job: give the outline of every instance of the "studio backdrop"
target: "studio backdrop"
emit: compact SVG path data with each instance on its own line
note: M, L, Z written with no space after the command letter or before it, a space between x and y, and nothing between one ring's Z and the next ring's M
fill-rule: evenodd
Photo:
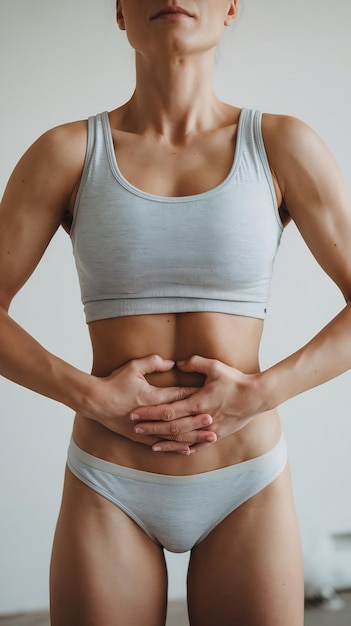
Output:
M1 191L21 154L44 131L58 124L83 118L120 105L132 94L134 75L133 54L114 20L114 0L0 0L0 79L1 83L0 182ZM320 134L336 158L351 192L350 128L351 42L350 36L351 10L350 0L294 0L241 0L241 14L217 53L215 86L218 96L232 104L301 117ZM71 410L0 378L0 471L1 493L0 538L0 613L47 606L50 551L60 502L66 454L73 418ZM288 443L296 503L302 532L335 534L351 532L350 478L351 474L351 373L347 373L323 386L287 402L280 409ZM299 348L345 305L340 293L318 266L293 225L287 226L276 261L271 297L261 352L261 367L266 367ZM54 238L34 275L13 302L10 314L47 349L85 371L90 370L91 356L69 237L61 230ZM170 574L170 598L185 596L185 574L188 555L167 555Z

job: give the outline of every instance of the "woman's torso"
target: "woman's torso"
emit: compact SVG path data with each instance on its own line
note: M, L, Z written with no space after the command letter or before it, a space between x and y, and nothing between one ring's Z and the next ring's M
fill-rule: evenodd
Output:
M199 312L171 313L132 315L92 321L89 325L93 351L93 375L106 376L130 360L152 354L159 354L164 358L175 360L185 359L194 354L216 359L248 373L258 372L259 368L258 353L264 321L248 316L234 315L218 312ZM143 137L121 130L121 114L118 110L110 115L112 134L120 170L127 181L144 192L166 197L189 196L206 192L221 184L231 169L240 110L226 107L227 122L214 132L195 137L185 145L181 144L172 150L148 135ZM196 473L239 462L263 453L273 446L279 436L280 427L277 413L272 411L256 417L244 429L189 457L168 453L155 453L148 447L109 431L100 424L77 415L75 421L73 435L77 444L89 453L119 464L159 473L180 474ZM200 375L183 373L175 368L170 372L148 375L149 382L156 386L201 386L204 380ZM78 186L70 201L72 211ZM273 179L279 205L279 189Z

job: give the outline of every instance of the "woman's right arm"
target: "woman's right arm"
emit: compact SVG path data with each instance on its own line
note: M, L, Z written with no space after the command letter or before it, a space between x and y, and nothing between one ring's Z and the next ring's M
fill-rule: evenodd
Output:
M58 127L47 132L35 142L23 156L14 170L7 185L0 208L0 374L18 384L64 404L88 418L98 421L114 431L126 435L125 425L121 422L134 408L145 405L166 403L187 397L193 390L181 388L157 388L148 384L144 375L156 371L169 371L175 364L155 355L131 362L105 378L98 378L80 370L49 352L10 317L8 312L12 299L32 274L53 236L63 221L73 190L79 182L85 157L87 132L85 122L77 122ZM189 450L187 444L174 442L173 451ZM155 437L145 436L142 442L151 445L158 441ZM130 427L130 438L137 438ZM204 435L198 431L199 439Z
M13 298L33 272L51 239L63 220L69 196L80 175L85 152L83 122L57 128L47 132L34 143L21 159L12 174L6 188L0 210L0 374L25 387L66 404L74 409L81 407L89 379L87 375L50 354L8 316L8 310Z

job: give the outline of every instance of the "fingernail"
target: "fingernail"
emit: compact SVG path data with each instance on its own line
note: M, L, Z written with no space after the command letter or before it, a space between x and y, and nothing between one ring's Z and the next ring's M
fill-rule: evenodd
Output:
M130 414L130 418L133 422L134 421L139 419L139 415L134 413Z
M162 450L161 447L157 446L153 446L152 449L154 452L160 452Z
M213 435L206 437L206 441L209 442L214 442L216 439L217 438Z
M145 432L145 430L143 428L139 427L138 427L134 429L134 432L137 434L144 434Z
M203 418L203 425L208 425L212 424L212 417L208 416L207 416Z

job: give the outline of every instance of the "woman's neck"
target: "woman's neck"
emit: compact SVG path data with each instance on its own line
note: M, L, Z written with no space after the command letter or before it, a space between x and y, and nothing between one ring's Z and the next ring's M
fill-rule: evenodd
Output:
M179 58L151 60L136 54L136 87L132 97L125 107L124 114L125 123L136 132L153 132L161 136L171 143L177 143L193 133L212 129L217 121L223 114L223 103L215 96L212 85L213 54L194 55L190 58Z

